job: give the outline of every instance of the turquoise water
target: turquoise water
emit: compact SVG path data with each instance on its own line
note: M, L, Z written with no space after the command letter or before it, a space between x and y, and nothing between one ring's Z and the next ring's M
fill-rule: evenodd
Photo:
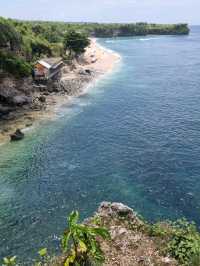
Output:
M88 94L73 100L71 105L62 107L55 121L42 123L39 127L29 132L23 141L0 147L0 233L1 237L0 252L0 257L14 254L22 258L28 256L33 258L39 248L48 247L56 252L59 245L59 237L65 227L66 217L71 210L77 209L82 213L82 218L92 214L102 200L119 201L132 207L150 221L166 218L174 219L183 216L196 221L200 226L200 28L195 27L189 36L154 36L131 38L104 39L98 40L102 45L119 53L123 57L113 73L107 76L91 88Z

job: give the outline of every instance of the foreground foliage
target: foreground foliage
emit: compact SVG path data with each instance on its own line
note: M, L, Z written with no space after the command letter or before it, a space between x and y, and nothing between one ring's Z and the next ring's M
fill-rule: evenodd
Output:
M62 240L62 247L64 252L69 254L65 260L64 263L65 266L76 265L90 265L90 261L103 262L104 258L102 251L98 242L95 237L99 236L106 240L110 238L109 232L104 228L98 227L93 227L83 224L78 223L79 216L78 212L72 212L69 217L68 222L68 229L64 233ZM71 244L69 243L71 239Z
M200 266L200 234L197 229L194 223L190 223L183 219L175 222L161 223L154 224L150 229L150 235L158 237L163 241L160 242L162 249L162 251L169 254L180 262L181 266L182 265Z

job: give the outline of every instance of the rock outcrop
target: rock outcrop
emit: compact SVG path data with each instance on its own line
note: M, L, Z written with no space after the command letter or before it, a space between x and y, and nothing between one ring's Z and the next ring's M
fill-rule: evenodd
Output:
M82 66L77 65L72 69L68 66L64 66L61 72L61 75L58 75L56 79L46 82L34 83L32 78L17 79L9 75L1 77L0 84L0 138L7 139L12 133L18 127L22 128L26 127L26 124L29 123L29 114L31 114L31 123L34 123L34 112L42 111L47 110L51 110L51 105L55 105L59 100L58 96L62 97L65 96L76 96L80 95L86 86L94 77L94 72L89 69ZM61 103L63 101L60 97ZM42 112L39 113L42 115Z
M18 141L23 139L24 137L24 133L19 129L18 129L14 132L16 133L11 134L10 137L11 141Z
M33 101L36 92L34 86L33 88L32 80L31 78L23 79L17 79L10 76L9 76L2 78L0 84L0 119L2 118L11 119L16 116L8 115L13 112L16 113L16 111L23 109L25 107L27 110L27 106L32 107L33 105Z
M105 255L105 261L104 266L153 266L157 265L162 266L174 266L179 264L175 260L167 256L162 256L158 246L154 238L150 237L146 231L145 226L146 224L138 217L137 213L127 206L121 203L117 203L103 202L100 206L97 212L93 218L86 222L93 223L98 220L98 225L106 227L109 231L111 236L111 240L107 241L100 239L99 241L102 249Z

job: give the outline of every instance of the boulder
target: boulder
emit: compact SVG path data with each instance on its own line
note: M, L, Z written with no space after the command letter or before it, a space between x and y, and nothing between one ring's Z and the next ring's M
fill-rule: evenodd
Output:
M40 95L42 96L38 97L38 100L43 103L47 102L46 101L46 99L44 95Z
M111 209L115 212L120 216L126 216L131 215L133 214L133 210L127 206L121 203L112 203L111 205Z
M99 60L95 58L91 60L92 65L93 64L97 62Z
M87 74L84 69L80 69L78 72L79 75L87 75Z
M102 216L107 217L105 216L118 217L126 217L132 220L137 220L137 222L140 220L137 218L137 214L132 209L125 205L121 203L119 203L113 202L115 203L107 202L102 202L98 210L98 213Z
M14 105L20 106L31 103L32 102L32 98L27 96L21 96L17 95L19 96L15 96L11 99L13 100L11 100Z
M91 75L92 73L93 72L89 69L80 69L78 72L79 75Z
M6 115L7 115L14 110L13 109L12 107L4 106L0 105L0 117Z
M0 102L6 104L10 104L10 103L14 96L15 97L17 95L17 91L13 88L0 88Z
M89 69L85 69L85 72L89 75L93 74L91 73L93 72Z
M19 129L17 129L14 134L11 134L10 137L11 141L18 141L23 139L24 137L24 133Z

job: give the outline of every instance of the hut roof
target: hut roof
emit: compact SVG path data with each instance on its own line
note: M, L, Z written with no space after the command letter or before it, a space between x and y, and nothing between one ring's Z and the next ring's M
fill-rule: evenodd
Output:
M61 64L62 62L62 58L60 57L54 58L56 57L51 57L53 58L45 58L38 61L38 63L49 69L51 68L55 68Z

